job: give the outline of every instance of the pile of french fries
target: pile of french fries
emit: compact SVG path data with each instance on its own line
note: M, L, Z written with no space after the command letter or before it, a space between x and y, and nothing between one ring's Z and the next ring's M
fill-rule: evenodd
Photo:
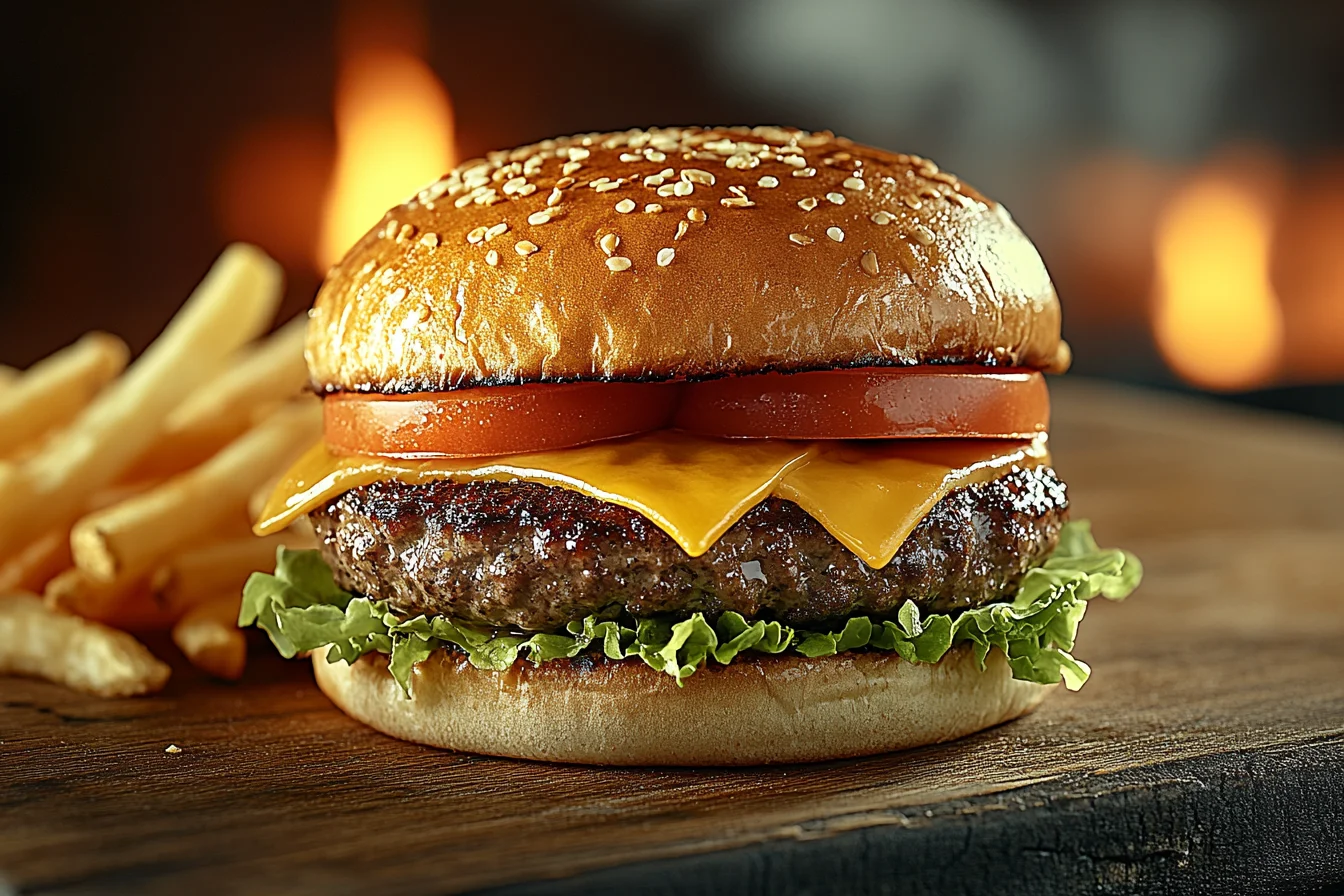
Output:
M115 336L94 332L22 372L0 366L0 674L36 675L99 696L124 696L158 691L168 679L169 668L129 633L167 631L193 665L220 679L238 679L243 673L248 645L236 622L242 586L250 572L272 568L277 546L311 547L311 528L257 539L249 530L253 511L286 466L321 436L320 402L304 394L307 374L302 352L304 321L297 318L268 335L281 298L283 279L279 266L255 246L230 245L155 342L132 364L127 346Z

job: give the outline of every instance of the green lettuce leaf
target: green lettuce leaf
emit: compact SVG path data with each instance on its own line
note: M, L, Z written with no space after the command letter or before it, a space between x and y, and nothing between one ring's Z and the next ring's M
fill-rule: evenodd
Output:
M411 669L438 649L455 644L476 668L504 671L521 658L537 664L597 649L610 659L638 659L682 682L709 662L728 664L745 651L776 654L789 650L811 658L859 649L891 650L908 662L935 663L956 645L969 644L982 669L991 648L1004 653L1015 678L1046 684L1062 681L1072 690L1086 682L1090 668L1070 654L1088 600L1098 596L1118 601L1135 590L1143 573L1138 559L1125 551L1098 548L1085 521L1065 525L1057 548L1041 566L1026 572L1013 599L954 614L924 615L908 600L891 620L856 616L822 630L795 630L776 621L750 621L731 611L712 621L699 612L682 621L650 617L627 622L589 618L568 624L564 632L526 635L437 617L396 618L385 603L342 591L318 552L278 549L275 574L254 573L245 585L238 624L263 628L283 656L325 648L328 662L352 662L370 651L390 655L390 672L408 694Z

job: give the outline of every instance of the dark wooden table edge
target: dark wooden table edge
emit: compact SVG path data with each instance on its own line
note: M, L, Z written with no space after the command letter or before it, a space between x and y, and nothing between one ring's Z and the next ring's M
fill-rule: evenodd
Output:
M751 846L614 866L561 879L529 882L477 891L492 896L583 894L775 894L781 892L951 896L955 894L1086 893L1344 893L1344 800L1338 786L1344 771L1343 734L1290 747L1204 756L1109 773L1078 773L983 797L801 825Z

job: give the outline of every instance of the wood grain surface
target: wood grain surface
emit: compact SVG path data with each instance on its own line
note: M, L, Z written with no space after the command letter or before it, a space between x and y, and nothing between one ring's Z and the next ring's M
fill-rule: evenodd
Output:
M606 770L488 759L429 750L386 739L334 711L313 686L309 670L258 650L241 685L213 684L180 667L163 696L103 702L37 682L0 678L0 873L17 892L437 893L500 888L515 892L787 893L1138 892L1339 892L1344 881L1344 431L1308 422L1065 380L1055 388L1054 450L1077 516L1091 518L1101 543L1129 546L1144 559L1148 578L1131 600L1090 608L1077 653L1093 665L1094 678L1079 694L1057 693L1033 716L959 742L865 760L744 770Z

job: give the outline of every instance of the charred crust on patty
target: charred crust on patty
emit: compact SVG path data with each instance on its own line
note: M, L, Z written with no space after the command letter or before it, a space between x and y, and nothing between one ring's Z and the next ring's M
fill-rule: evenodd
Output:
M311 514L324 554L342 587L386 601L398 615L438 614L461 620L528 631L553 631L587 615L610 618L736 611L751 619L777 619L791 625L813 625L857 614L892 616L907 599L926 612L955 612L1010 597L1026 570L1041 563L1055 546L1069 509L1065 486L1049 467L1013 470L999 478L961 488L944 497L906 539L890 563L878 570L868 566L797 505L774 497L753 508L701 557L691 558L672 539L638 513L566 489L519 481L434 482L420 485L382 482L349 491Z

